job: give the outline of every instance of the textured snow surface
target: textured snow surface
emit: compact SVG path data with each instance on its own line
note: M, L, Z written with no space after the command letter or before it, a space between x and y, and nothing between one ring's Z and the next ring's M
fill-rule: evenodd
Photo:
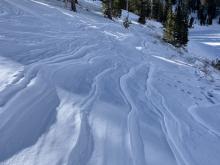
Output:
M162 30L160 25L150 20L145 26L137 24L135 15L131 15L133 25L128 29L124 29L121 24L121 20L111 21L100 15L99 2L83 1L78 1L83 5L78 7L78 13L73 13L62 8L62 1L58 1L16 0L0 0L0 165L144 165L219 165L220 161L220 82L219 73L213 69L206 66L200 61L184 50L178 50L160 40ZM195 54L199 44L191 50Z
M195 25L195 28L191 29L190 30L190 41L189 43L190 53L196 53L193 55L197 55L196 54L204 58L214 59L219 58L220 58L220 27L218 23L217 24L218 20L216 19L214 20L213 21L213 25L211 26L203 26Z

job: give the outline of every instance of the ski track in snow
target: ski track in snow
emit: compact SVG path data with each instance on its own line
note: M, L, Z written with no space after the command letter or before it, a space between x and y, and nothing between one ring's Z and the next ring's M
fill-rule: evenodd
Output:
M187 165L219 165L220 159L220 129L219 114L220 90L218 84L220 79L216 78L214 82L199 78L197 74L197 69L194 64L182 58L174 57L177 51L171 47L162 43L156 34L158 29L155 25L148 24L144 27L137 24L132 25L129 30L123 29L119 23L108 20L95 13L91 13L79 7L77 14L45 2L34 0L0 0L0 127L0 165L45 165L49 164L70 165ZM82 4L90 6L90 2L81 0ZM94 5L94 10L97 11L97 5Z

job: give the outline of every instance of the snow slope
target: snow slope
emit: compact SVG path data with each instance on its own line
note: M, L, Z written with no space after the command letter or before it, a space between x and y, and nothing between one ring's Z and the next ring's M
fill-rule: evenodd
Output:
M220 29L220 25L216 23L219 21L215 20L214 20L212 26L200 26L196 24L195 23L195 28L191 29L190 30L190 40L188 48L189 46L190 53L192 53L203 58L207 58L213 60L217 58L220 58Z
M63 165L198 165L219 165L220 159L220 77L218 72L206 66L200 61L184 50L178 50L164 43L161 39L161 29L160 24L150 21L144 26L137 24L134 17L133 24L128 30L123 28L120 20L112 21L104 18L98 14L97 3L93 4L95 9L92 13L93 7L86 1L80 1L92 8L88 11L79 6L77 14L59 7L60 2L56 4L33 0L0 0L0 9L0 165L46 165L50 164Z

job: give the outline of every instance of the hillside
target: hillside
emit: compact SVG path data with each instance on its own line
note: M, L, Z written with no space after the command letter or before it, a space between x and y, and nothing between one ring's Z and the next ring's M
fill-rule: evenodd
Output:
M192 39L187 49L177 49L161 40L162 30L160 23L148 20L146 25L141 25L137 23L135 15L131 14L132 25L125 30L120 19L113 21L104 18L100 13L99 3L86 0L79 0L81 5L76 7L78 12L74 13L63 8L62 2L41 0L0 0L0 165L144 165L220 165L220 73L206 63L206 58L216 56L215 52L220 48L207 46L201 57L200 51L203 45L196 38L200 29L194 29L191 34Z

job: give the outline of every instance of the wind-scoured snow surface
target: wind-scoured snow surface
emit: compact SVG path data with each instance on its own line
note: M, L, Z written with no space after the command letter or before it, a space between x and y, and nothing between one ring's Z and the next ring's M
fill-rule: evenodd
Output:
M190 37L189 47L191 51L191 53L195 52L197 53L193 55L199 54L198 55L204 58L208 58L214 60L212 59L220 58L220 25L216 23L218 22L216 18L214 21L213 19L213 25L211 26L203 26L195 25L195 27L194 28L190 30Z
M134 23L128 30L124 29L119 21L111 21L97 14L97 3L93 4L94 12L78 6L78 12L74 13L52 4L33 0L0 0L0 165L143 165L219 165L220 159L220 79L216 71L201 67L202 63L195 60L183 50L178 50L166 44L160 39L161 33L161 27L157 23L150 21L144 26ZM89 6L91 2L78 1Z

